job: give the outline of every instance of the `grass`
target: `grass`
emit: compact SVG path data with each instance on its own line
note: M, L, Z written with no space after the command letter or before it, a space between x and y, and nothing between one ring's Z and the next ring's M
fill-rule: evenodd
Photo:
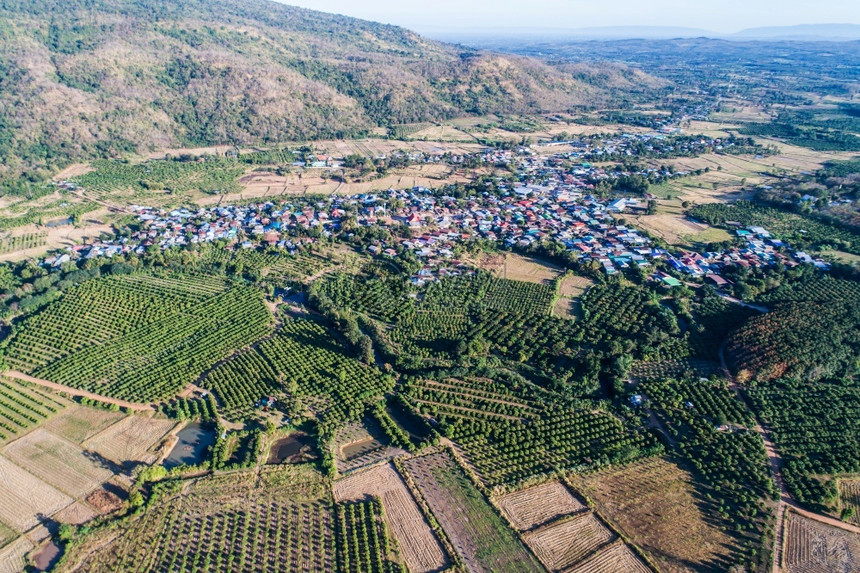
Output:
M462 518L475 532L481 543L475 556L490 570L518 571L537 570L537 565L531 558L527 561L521 560L527 554L520 540L488 503L482 495L459 468L438 467L433 469L433 475L440 486L447 491L451 499L455 501Z
M598 510L629 536L632 542L640 546L669 573L692 570L720 572L728 561L726 552L733 542L719 527L719 516L713 515L703 502L690 474L670 460L663 458L652 458L627 466L594 473L577 480L575 485L597 504Z

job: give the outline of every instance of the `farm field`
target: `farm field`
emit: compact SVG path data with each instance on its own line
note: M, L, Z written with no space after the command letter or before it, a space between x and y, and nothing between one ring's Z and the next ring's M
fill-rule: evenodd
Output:
M598 472L577 478L575 483L596 505L599 510L650 556L665 572L700 571L722 571L734 540L721 531L715 511L703 512L703 503L695 487L692 476L670 460L656 457L634 463L626 467Z
M27 566L26 556L34 547L33 543L26 537L22 536L0 549L0 573L20 573Z
M529 257L515 253L505 253L482 255L474 260L467 259L483 270L491 272L495 277L500 278L546 285L551 285L562 273L562 269L556 265L533 257Z
M524 533L522 537L549 571L562 571L575 568L577 564L587 559L619 537L599 521L592 513L588 512L560 520Z
M117 464L153 463L158 455L153 450L177 424L175 421L147 417L143 415L128 416L105 429L83 442L85 448L96 453Z
M515 534L492 508L459 467L445 452L407 459L404 465L438 521L446 533L468 569L472 571L540 571L541 567L519 540Z
M565 573L651 573L651 570L620 540L592 554L573 567L568 569Z
M124 418L126 414L101 408L95 408L75 405L68 408L44 424L44 428L74 443L81 444L92 437Z
M0 443L14 439L20 436L40 424L58 419L56 415L64 410L69 402L33 385L27 384L15 379L0 376Z
M73 502L72 498L44 482L34 475L28 472L4 457L0 455L0 499L5 500L0 506L0 521L20 533L26 532L40 523L39 516L50 516Z
M115 398L146 402L172 397L213 363L270 332L274 321L260 294L249 287L239 286L225 290L224 281L211 277L198 277L123 275L88 281L28 320L20 335L12 339L6 358L13 367L57 383Z
M106 468L104 463L76 445L52 434L44 429L39 429L10 444L3 450L3 454L29 472L61 491L75 498L83 496L113 475L111 469Z
M838 482L840 509L845 510L854 510L848 521L860 526L860 480L856 479L840 479Z
M449 564L449 559L441 544L434 534L410 492L393 466L389 463L352 474L335 482L333 487L334 501L356 501L371 496L381 500L392 536L398 542L403 560L412 573L429 573L442 570Z
M839 529L802 516L788 509L785 521L784 545L782 569L788 573L823 573L856 571L860 565L860 534Z
M559 481L551 481L501 496L494 501L513 526L522 531L529 530L566 515L586 511L587 507L570 492L566 485Z
M180 491L166 492L140 515L125 518L121 534L101 530L75 548L58 567L58 571L192 571L209 570L242 572L255 571L364 571L384 573L389 570L390 544L380 520L380 511L373 501L333 504L328 482L309 465L287 465L262 469L258 472L241 472L186 481Z

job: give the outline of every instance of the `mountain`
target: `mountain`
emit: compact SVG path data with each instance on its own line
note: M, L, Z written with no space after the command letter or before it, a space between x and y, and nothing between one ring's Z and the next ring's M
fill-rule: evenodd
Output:
M475 40L497 39L501 40L510 39L533 41L537 40L550 41L578 41L632 39L663 39L709 37L717 37L718 34L703 29L683 27L659 26L607 26L609 27L567 28L473 28L456 30L452 29L422 29L428 36L442 41L461 42L467 45L476 43Z
M471 114L549 112L602 102L636 84L640 88L651 80L626 68L612 68L610 75L586 70L559 70L532 59L484 52L435 42L401 28L257 0L0 0L0 158L7 177L23 172L44 176L50 168L76 158L86 158L161 147L223 143L248 144L356 135L382 125L447 119ZM621 78L619 87L606 78Z
M731 39L772 40L817 41L847 41L860 40L860 25L850 24L816 24L812 25L804 25L750 28L727 37Z

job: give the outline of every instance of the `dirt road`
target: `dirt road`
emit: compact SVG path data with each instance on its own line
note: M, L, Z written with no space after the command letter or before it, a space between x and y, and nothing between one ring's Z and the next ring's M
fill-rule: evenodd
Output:
M65 393L69 395L87 398L137 411L153 411L157 409L153 404L146 404L134 403L107 397L90 392L73 388L46 380L33 377L15 370L9 370L2 373L5 376L25 381Z

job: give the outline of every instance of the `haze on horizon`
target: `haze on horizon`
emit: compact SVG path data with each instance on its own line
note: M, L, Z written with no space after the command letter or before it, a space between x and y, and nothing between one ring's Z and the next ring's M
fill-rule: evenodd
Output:
M436 0L427 3L405 2L398 0L280 0L290 4L374 21L402 26L421 32L439 32L469 29L484 30L493 28L510 29L519 27L530 28L574 29L596 27L637 26L658 26L695 28L723 34L735 33L747 28L830 23L860 23L860 3L843 0L819 0L813 4L805 0L701 0L694 2L686 0L608 0L600 2L580 0Z

